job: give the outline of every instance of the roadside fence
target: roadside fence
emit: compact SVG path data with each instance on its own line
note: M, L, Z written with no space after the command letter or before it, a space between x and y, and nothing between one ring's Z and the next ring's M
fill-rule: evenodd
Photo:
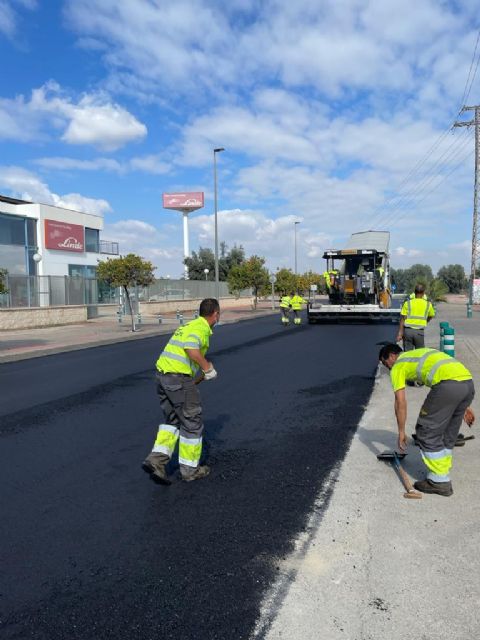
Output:
M18 308L81 305L98 306L116 304L124 307L125 301L122 292L117 288L113 288L101 280L76 276L29 276L7 274L5 282L8 292L0 295L0 308ZM138 309L138 302L154 302L197 299L216 296L215 282L206 281L159 279L147 287L134 286L129 291L132 305ZM250 297L252 291L248 288L237 295L229 293L227 283L219 282L220 298Z

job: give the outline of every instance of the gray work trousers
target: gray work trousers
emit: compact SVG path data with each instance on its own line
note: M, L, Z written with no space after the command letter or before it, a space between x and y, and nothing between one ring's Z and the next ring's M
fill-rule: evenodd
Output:
M196 384L191 376L181 374L165 373L158 372L156 376L156 385L161 407L165 416L166 425L178 428L180 440L180 448L182 448L182 439L184 442L201 440L204 428L202 416L201 398ZM152 451L147 458L154 466L167 464L171 456L166 453ZM183 478L195 472L196 467L191 464L183 464L180 457L180 470ZM159 430L163 429L161 424Z
M435 452L453 448L461 426L465 410L471 403L475 394L473 380L459 381L447 380L434 385L427 396L421 409L416 427L417 443L423 451Z
M404 351L409 351L414 349L423 348L425 347L425 340L424 329L416 329L409 327L404 326L404 330L403 339Z

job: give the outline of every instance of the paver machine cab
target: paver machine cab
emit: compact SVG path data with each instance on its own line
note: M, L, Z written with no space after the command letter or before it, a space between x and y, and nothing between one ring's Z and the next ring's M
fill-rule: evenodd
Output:
M322 257L326 260L326 269L324 273L329 301L327 305L314 297L309 301L307 313L309 322L342 320L347 321L376 321L399 322L400 309L392 309L392 299L390 279L389 246L389 232L379 231L368 231L352 234L346 248L338 250L327 250Z

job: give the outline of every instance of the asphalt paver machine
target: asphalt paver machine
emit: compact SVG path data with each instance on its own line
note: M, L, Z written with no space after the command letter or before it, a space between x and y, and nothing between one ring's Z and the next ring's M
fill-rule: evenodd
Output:
M314 295L309 301L307 311L309 323L338 321L355 322L370 321L399 323L400 310L392 308L392 298L389 253L390 233L385 231L366 231L352 234L345 249L325 251L323 258L327 261L324 275L327 287L328 303Z

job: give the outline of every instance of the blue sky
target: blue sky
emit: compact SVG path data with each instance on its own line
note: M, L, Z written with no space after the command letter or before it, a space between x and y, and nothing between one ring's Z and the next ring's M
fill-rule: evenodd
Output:
M3 80L0 92L0 193L102 214L105 220L104 238L121 242L121 252L134 251L155 263L158 275L181 275L183 253L181 215L162 209L162 192L205 191L205 208L190 217L190 247L213 246L213 147L226 147L218 157L219 235L228 245L243 244L247 253L266 256L268 268L293 267L294 220L298 220L298 269L321 270L323 250L344 244L349 233L370 228L390 229L394 267L425 261L435 268L454 261L469 265L473 182L473 138L468 129L457 129L438 139L456 119L467 85L469 105L480 102L480 74L466 85L478 34L477 4L472 1L410 0L296 0L295 4L277 0L51 0L0 0L0 56ZM436 143L427 160L411 171Z

